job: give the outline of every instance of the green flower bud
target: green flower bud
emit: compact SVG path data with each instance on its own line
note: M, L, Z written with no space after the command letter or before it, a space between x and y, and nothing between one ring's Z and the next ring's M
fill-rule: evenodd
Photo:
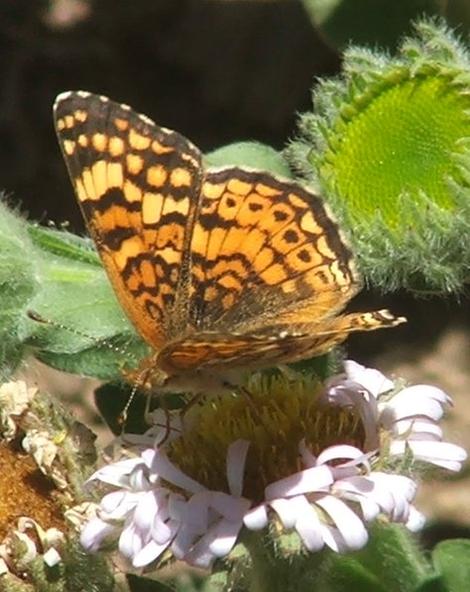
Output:
M422 21L416 25L416 37L405 39L396 58L354 47L345 52L343 77L339 79L323 81L314 93L315 112L303 114L300 121L300 137L287 148L286 155L291 165L319 186L350 234L364 275L369 282L385 291L400 288L423 292L452 292L461 290L469 275L470 261L470 149L470 59L466 49L443 25Z

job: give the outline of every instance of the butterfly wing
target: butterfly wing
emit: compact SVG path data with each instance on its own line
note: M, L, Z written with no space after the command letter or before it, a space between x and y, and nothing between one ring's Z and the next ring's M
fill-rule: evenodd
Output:
M268 173L231 167L207 173L202 189L201 209L193 231L191 247L193 261L191 295L191 309L193 324L202 330L239 332L244 333L265 330L271 325L310 323L337 314L360 288L352 254L333 219L320 198L292 181L278 179Z
M324 354L345 340L351 332L368 331L399 325L407 320L402 317L395 317L387 309L363 313L354 313L332 317L317 324L314 332L297 333L293 327L291 332L283 331L279 333L266 331L259 334L250 334L204 333L168 344L159 354L159 366L171 375L196 370L209 370L222 372L238 368L249 369L265 368L306 359Z
M373 330L398 324L405 319L396 318L387 311L379 311L344 315L338 314L361 287L352 253L333 218L319 197L292 181L279 179L268 173L231 167L206 173L202 189L201 207L193 232L191 247L193 265L190 298L190 316L192 325L200 330L193 335L170 343L161 351L159 362L170 374L198 368L265 367L320 355L345 340L351 332Z
M121 305L144 339L157 350L169 339L180 333L187 322L187 299L191 267L189 246L199 201L202 178L201 154L198 149L178 133L157 126L150 119L104 97L80 91L60 94L54 106L55 125L59 141L81 209Z

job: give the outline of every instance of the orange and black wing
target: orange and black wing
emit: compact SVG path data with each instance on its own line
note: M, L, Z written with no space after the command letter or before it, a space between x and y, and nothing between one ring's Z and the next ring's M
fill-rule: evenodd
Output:
M268 173L232 167L207 173L203 184L201 207L193 232L191 247L193 263L191 297L191 309L195 325L204 330L246 333L266 329L270 325L289 325L322 320L339 312L358 290L360 286L351 251L334 220L319 197L292 181L279 179Z
M360 287L352 253L333 218L320 198L295 182L278 178L268 173L232 167L206 173L202 189L201 207L193 232L191 247L193 265L190 299L191 322L200 332L167 344L159 356L159 363L170 373L207 368L219 369L268 367L320 355L345 340L351 332L373 330L398 324L404 320L385 311L345 314L339 314Z
M187 296L189 288L191 266L189 248L199 202L202 179L201 155L198 149L178 133L158 126L148 118L135 112L127 106L87 92L78 91L59 94L54 107L55 126L62 151L83 214L121 304L141 335L149 344L158 349L170 338L180 333L187 322Z
M258 334L203 333L170 343L161 350L158 360L160 366L170 374L206 369L222 372L235 369L249 370L272 367L282 364L290 363L322 355L343 342L351 333L359 331L369 331L396 326L406 321L403 317L396 317L387 310L380 310L372 312L356 313L334 316L312 324L310 332L308 326L298 327L294 325L290 330L267 327Z

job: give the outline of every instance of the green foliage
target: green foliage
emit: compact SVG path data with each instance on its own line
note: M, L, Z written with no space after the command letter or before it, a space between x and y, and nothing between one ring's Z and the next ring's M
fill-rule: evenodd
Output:
M85 553L77 542L69 542L61 551L61 562L50 568L43 560L42 555L38 557L24 567L21 579L11 574L3 574L0 582L0 592L117 592L115 580L104 558L98 554L90 555Z
M63 231L38 227L27 223L0 202L0 312L2 319L0 326L0 367L4 375L9 375L27 350L32 350L39 359L56 368L70 372L106 379L115 379L121 376L123 362L134 368L147 352L147 348L133 330L117 301L114 293L90 241ZM30 319L27 311L32 311L47 322Z
M434 550L432 556L434 566L437 572L441 575L445 588L449 592L462 592L470 588L470 540L466 539L454 539L444 541L438 544Z
M232 165L249 167L254 169L271 171L274 174L288 178L292 176L289 166L280 153L270 147L258 142L240 142L228 145L215 150L205 156L206 165L211 168L228 166Z
M0 314L0 378L8 375L19 361L23 352L22 342L18 335L18 326L25 308L38 287L38 280L35 271L34 261L31 256L32 245L23 222L0 201L0 293L1 297Z
M213 578L205 579L183 573L179 573L174 577L163 582L148 578L132 575L128 575L129 592L216 592L224 590L215 584L208 588L207 581Z

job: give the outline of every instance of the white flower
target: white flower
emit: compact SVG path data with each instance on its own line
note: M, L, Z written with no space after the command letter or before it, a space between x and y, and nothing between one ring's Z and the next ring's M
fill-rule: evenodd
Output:
M345 375L331 380L325 396L329 403L356 408L361 416L366 434L365 449L370 450L378 447L381 429L390 434L389 454L393 456L404 456L409 449L415 459L429 463L454 471L459 471L467 457L465 450L456 445L442 441L442 431L438 423L441 419L446 409L452 402L451 398L439 388L428 385L415 385L397 390L394 384L377 370L368 369L352 361L345 361Z
M253 531L264 529L272 519L286 530L295 530L308 551L317 551L326 545L337 552L355 550L364 546L368 539L367 524L379 516L406 525L411 531L423 527L424 518L413 505L417 484L412 478L387 469L389 458L412 454L417 459L457 471L466 457L462 448L443 441L438 423L451 400L442 390L425 386L400 388L376 370L367 369L353 362L346 362L346 373L329 381L320 405L334 405L355 409L362 421L365 437L361 447L343 444L330 445L316 457L303 439L298 445L301 471L296 463L293 473L269 484L249 500L244 493L245 466L251 443L241 438L228 445L225 459L227 491L212 490L184 473L168 458L165 449L172 450L169 439L162 440L162 427L141 437L133 438L134 456L106 466L95 473L90 480L105 483L111 490L102 499L96 515L85 527L81 536L82 545L90 551L98 550L107 539L117 539L120 553L136 568L147 567L168 550L177 558L195 566L208 567L218 558L227 555L233 548L243 527ZM177 439L187 426L171 422L171 439ZM221 454L215 446L213 454Z
M91 520L82 532L81 541L86 550L93 551L99 548L105 539L115 537L119 539L119 551L137 568L150 564L169 548L175 557L194 565L209 566L216 557L226 555L235 544L239 531L243 524L243 516L250 505L249 501L241 497L240 480L244 467L244 461L240 463L240 455L246 454L247 442L235 442L228 453L227 466L227 477L230 493L210 491L183 473L169 461L164 452L157 449L145 449L138 458L124 460L105 467L93 475L91 480L99 480L120 489L108 494L102 499L97 517ZM187 492L187 497L172 491L161 484L162 480Z
M363 547L369 538L364 524L374 519L380 514L395 522L408 523L412 518L414 527L421 516L411 504L416 491L416 485L411 479L398 475L390 475L370 470L369 460L360 449L345 445L328 447L316 459L301 442L300 451L306 469L270 485L266 489L266 504L274 510L286 529L295 529L309 551L318 551L325 545L337 552L352 551ZM265 511L262 520L259 506L245 518L245 525L254 529L264 527L269 520ZM251 514L256 517L257 522L252 521Z

